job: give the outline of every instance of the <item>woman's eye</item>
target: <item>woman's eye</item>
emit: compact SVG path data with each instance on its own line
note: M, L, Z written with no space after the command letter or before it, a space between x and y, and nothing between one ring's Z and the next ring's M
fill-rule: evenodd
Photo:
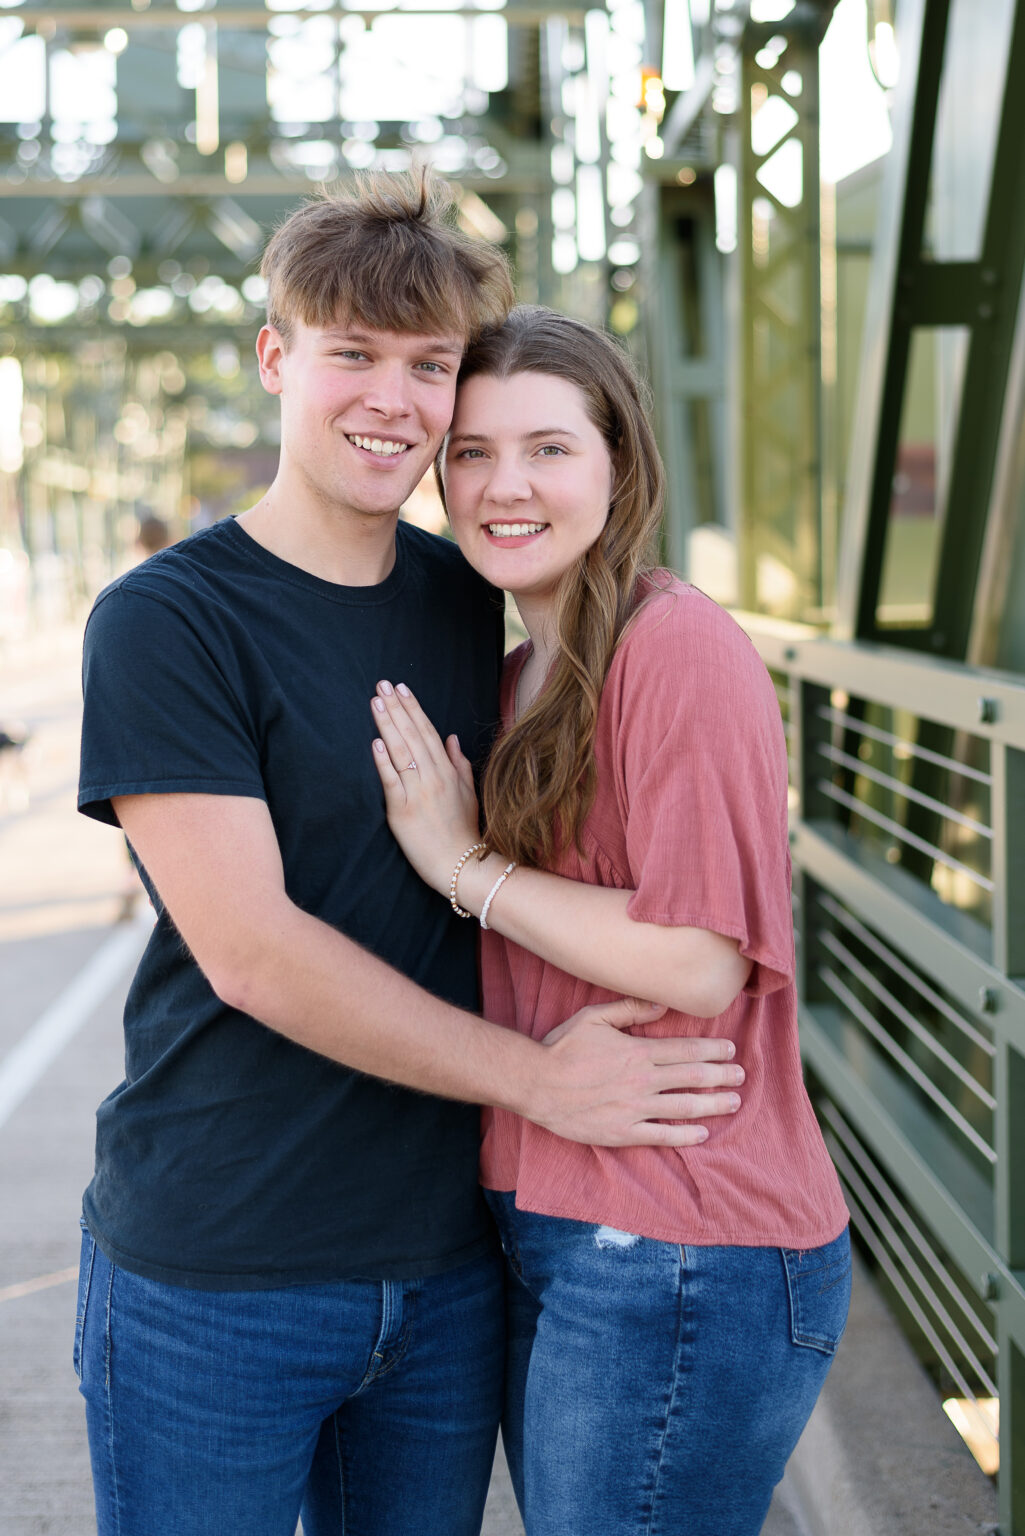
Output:
M539 451L542 456L550 456L548 457L562 456L566 450L559 445L549 444L542 447Z
M468 448L457 452L455 456L456 460L465 460L478 459L483 457L483 451L477 448Z

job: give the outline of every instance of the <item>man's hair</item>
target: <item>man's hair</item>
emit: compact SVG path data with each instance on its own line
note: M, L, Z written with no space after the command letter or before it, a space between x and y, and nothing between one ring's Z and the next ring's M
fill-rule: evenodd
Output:
M269 240L260 270L268 285L267 320L288 342L295 320L316 328L344 323L409 334L442 335L455 332L474 340L484 328L500 324L515 300L507 259L498 247L463 233L453 224L453 199L446 185L426 168L407 173L359 177L352 192L317 196L292 213Z

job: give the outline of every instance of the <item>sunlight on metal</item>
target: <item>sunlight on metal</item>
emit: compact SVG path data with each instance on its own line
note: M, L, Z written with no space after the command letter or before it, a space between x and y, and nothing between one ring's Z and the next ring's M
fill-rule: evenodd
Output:
M989 1476L995 1476L999 1470L999 1399L991 1398L947 1398L942 1405L945 1413L968 1447L981 1469Z
M716 229L716 246L721 253L728 254L736 250L738 237L737 179L735 167L724 164L717 167L714 174Z
M887 153L893 141L885 94L873 73L866 45L867 21L866 0L840 0L820 48L821 100L821 134L820 145L822 177L833 184Z
M796 0L751 0L750 7L750 17L753 22L772 22L784 20L791 14L795 7Z
M693 86L695 77L695 61L690 0L666 0L664 11L664 22L662 60L662 78L667 89L674 91L687 91Z
M895 31L891 24L879 21L875 26L869 44L869 49L873 72L881 87L885 89L892 89L899 81L899 57Z

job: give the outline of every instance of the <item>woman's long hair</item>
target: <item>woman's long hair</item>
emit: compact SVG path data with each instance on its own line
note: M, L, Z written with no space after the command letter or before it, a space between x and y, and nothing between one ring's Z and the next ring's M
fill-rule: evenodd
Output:
M609 514L600 536L563 578L558 595L556 622L557 657L541 691L525 712L497 741L485 771L482 790L486 845L524 865L547 866L558 848L578 840L595 792L594 746L600 697L613 655L638 602L643 577L654 565L664 494L664 473L637 376L625 353L610 337L581 322L542 307L519 306L501 327L485 333L468 351L461 368L460 383L478 375L505 378L530 371L565 378L581 391L589 418L601 433L613 464L613 487Z

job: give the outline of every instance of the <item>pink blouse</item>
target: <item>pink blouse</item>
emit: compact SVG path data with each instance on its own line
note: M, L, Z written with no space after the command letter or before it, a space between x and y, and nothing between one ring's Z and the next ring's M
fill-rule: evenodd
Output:
M833 1240L848 1221L840 1187L803 1085L797 1029L787 812L787 762L779 709L771 681L753 646L733 619L702 593L666 575L666 588L648 599L616 652L602 695L596 741L597 795L582 832L582 849L565 848L553 868L567 878L634 891L627 912L637 922L705 928L739 940L741 954L753 962L747 986L728 1009L712 1021L673 1011L635 1034L728 1036L747 1074L737 1114L707 1120L709 1139L692 1148L602 1148L573 1143L501 1109L484 1110L481 1182L490 1189L515 1190L520 1209L594 1222L668 1242L809 1248ZM481 935L485 1017L539 1039L580 1008L614 995L565 973L490 930ZM526 655L526 646L508 657L503 683L503 715L512 715L515 685Z

